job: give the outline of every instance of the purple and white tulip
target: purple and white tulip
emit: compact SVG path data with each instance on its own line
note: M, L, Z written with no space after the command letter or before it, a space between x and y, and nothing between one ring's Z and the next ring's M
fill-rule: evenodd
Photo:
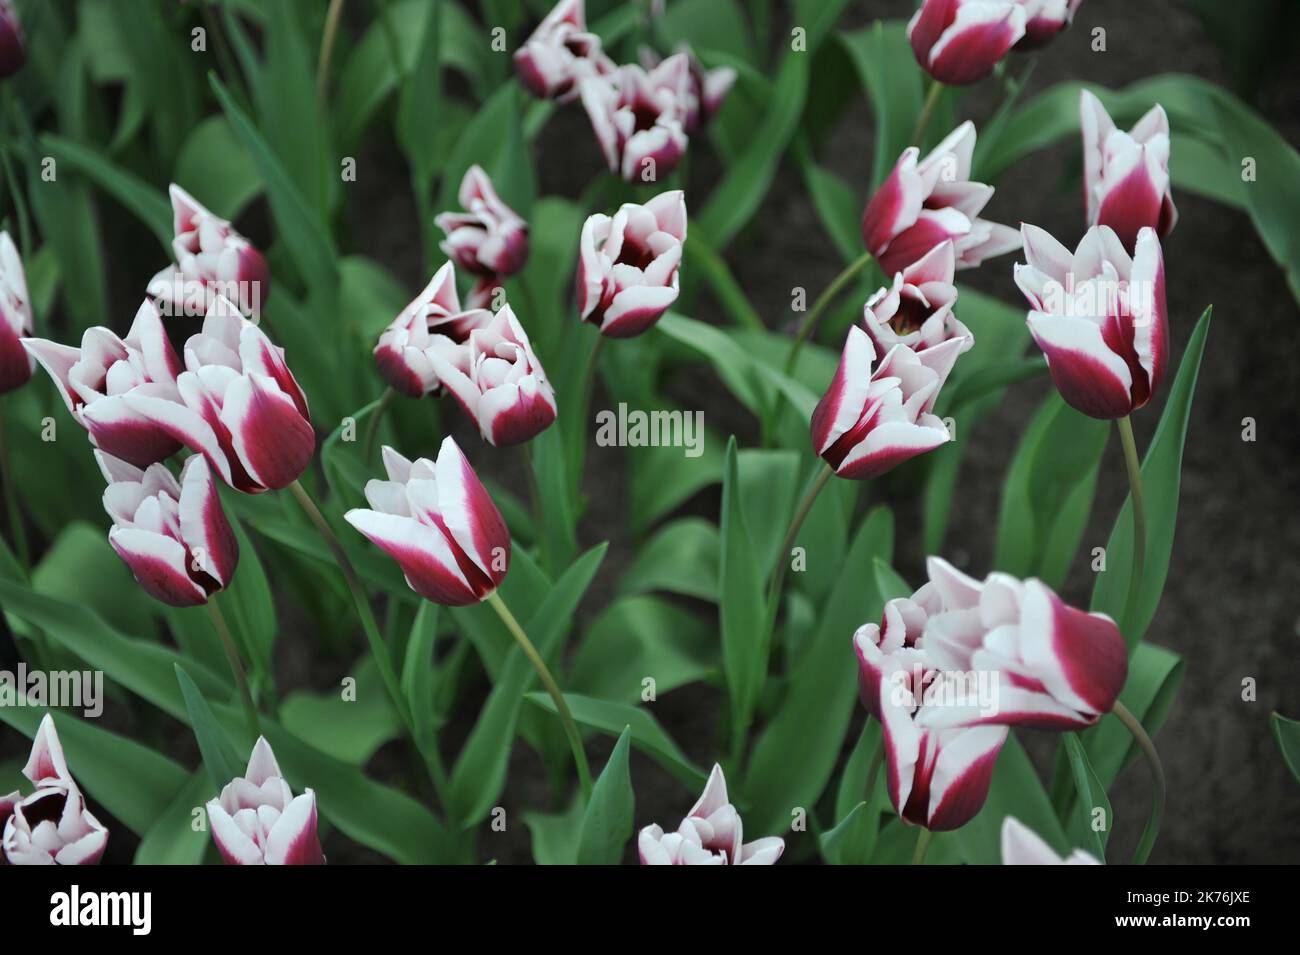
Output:
M889 350L874 371L875 350L866 332L856 325L850 329L836 375L811 416L811 434L814 451L843 478L863 480L879 476L915 456L943 445L952 438L943 421L932 413L936 399L966 341L957 337L918 352L899 344Z
M249 494L288 486L308 467L316 443L306 398L284 360L283 350L273 344L259 327L241 315L236 307L222 296L215 297L200 332L189 339L184 348L186 370L176 380L181 402L138 393L126 396L132 410L195 452L203 454L226 484Z
M484 325L471 331L465 343L458 343L446 335L434 335L427 351L436 377L476 424L484 440L497 447L514 445L527 441L551 425L557 414L555 394L513 309L507 303Z
M30 381L35 365L32 356L24 349L21 340L33 334L33 316L23 266L15 245L7 232L0 232L0 395L13 390Z
M684 154L689 142L685 127L687 103L683 101L683 92L689 79L689 63L683 53L668 57L650 72L635 64L622 65L614 75L584 78L578 89L609 170L629 182L657 182L667 177Z
M968 85L987 77L1002 58L1025 36L1028 4L1014 0L925 0L908 23L907 35L918 63L934 80L949 85Z
M522 83L535 97L563 102L576 98L578 84L585 77L610 73L616 68L612 61L601 52L601 38L586 29L584 0L560 0L514 55L515 69Z
M481 167L473 165L466 172L457 195L464 212L444 212L435 217L435 223L446 233L447 239L440 245L443 252L463 269L474 275L502 278L515 274L525 265L529 251L528 226L520 216L500 199L490 179Z
M26 47L24 34L12 0L0 0L0 79L4 79L18 72L26 62Z
M1031 305L1027 321L1034 339L1045 354L1054 383L1067 403L1088 416L1103 419L1121 418L1147 403L1158 387L1167 362L1169 343L1163 257L1155 230L1145 226L1137 236L1135 255L1130 255L1114 231L1104 225L1090 229L1072 254L1042 228L1025 224L1022 229L1026 263L1015 267L1015 280Z
M1060 33L1070 26L1082 0L1015 0L1026 9L1026 20L1024 36L1014 45L1017 52L1038 49L1048 44Z
M25 797L18 791L0 797L0 865L93 865L100 861L107 843L108 831L86 807L85 800L69 771L52 716L47 713L41 720L24 773L36 789Z
M974 345L973 333L952 313L958 292L953 284L955 257L952 241L946 241L901 272L895 274L892 287L879 289L865 304L863 326L879 354L883 354L896 345L903 345L918 353L951 339L963 339L962 353Z
M219 798L208 801L206 808L214 842L227 865L322 865L326 862L317 833L317 813L315 793L309 788L295 798L285 780L270 746L263 737L259 737L254 747L244 776L233 779L224 787Z
M21 343L49 374L73 417L89 433L92 443L103 452L143 469L174 454L182 446L179 439L131 404L136 398L180 408L177 376L180 364L167 336L156 306L150 300L144 300L125 339L104 327L93 327L84 332L80 349L43 339L24 338Z
M904 270L946 240L953 241L957 269L976 267L985 259L1014 250L1020 244L1014 228L977 218L994 193L993 186L969 181L977 130L968 120L943 139L922 161L915 146L905 149L890 175L866 205L861 225L865 244L888 276Z
M1002 865L1098 865L1103 864L1089 853L1081 849L1076 849L1067 857L1061 857L1039 836L1014 817L1008 816L1004 819L1001 835Z
M243 314L257 316L269 295L270 283L269 269L261 253L227 221L215 215L174 182L169 190L173 210L174 236L172 244L176 262L155 275L148 285L148 293L156 298L169 314L206 314L216 296L222 296L238 305Z
M1172 199L1169 169L1170 135L1168 118L1160 105L1153 106L1128 133L1117 129L1107 111L1094 94L1084 89L1081 94L1080 109L1083 146L1083 174L1086 217L1089 226L1103 225L1112 228L1130 254L1134 253L1138 236L1143 228L1153 228L1161 239L1171 232L1177 220L1177 212Z
M737 78L734 68L722 66L707 71L689 46L683 43L676 52L685 58L685 71L679 67L657 74L656 69L664 63L653 50L643 47L640 53L641 64L651 77L658 75L660 85L673 84L681 105L683 128L688 137L694 135L708 125L721 107Z
M612 217L598 213L588 218L581 233L576 285L578 306L582 320L594 323L605 336L620 338L632 337L647 331L678 297L680 264L687 232L687 218L683 191L675 190L658 195L642 205L626 203Z
M666 832L657 824L644 827L638 835L638 851L642 865L771 865L778 861L784 850L784 840L778 837L766 837L744 844L742 819L728 797L725 780L721 767L715 764L700 798L674 832Z
M179 481L159 462L144 470L96 451L97 460L108 484L103 496L104 509L114 521L108 540L146 592L164 603L178 607L198 606L231 583L238 560L238 543L224 511L206 458L195 454L185 461Z
M344 515L347 521L400 565L410 587L424 598L445 606L461 606L479 602L497 589L508 572L511 546L508 530L496 506L454 440L449 437L443 440L436 462L423 458L412 462L388 446L382 450L388 480L370 480L364 490L370 509L351 509Z

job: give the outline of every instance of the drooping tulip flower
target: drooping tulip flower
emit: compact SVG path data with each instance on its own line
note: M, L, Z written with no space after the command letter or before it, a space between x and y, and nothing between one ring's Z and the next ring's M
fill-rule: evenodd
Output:
M21 259L8 232L0 232L0 395L13 390L24 384L31 378L35 365L33 358L23 347L21 339L33 333L32 309Z
M560 0L513 56L516 71L522 83L535 97L566 102L576 97L578 83L587 76L611 74L617 67L601 50L600 38L586 29L584 0Z
M472 274L500 278L505 278L518 272L526 262L529 250L528 226L521 217L501 200L484 170L476 164L466 171L458 193L459 201L465 212L444 212L435 217L435 223L448 235L440 248L459 266Z
M998 63L1026 33L1026 6L1014 0L923 0L922 6L909 21L907 35L918 63L936 81L949 85L968 85L987 77Z
M425 288L382 333L373 351L379 370L394 390L411 397L441 393L442 389L426 352L434 334L444 335L456 342L465 342L473 329L485 326L491 320L491 312L481 308L461 309L456 289L454 265L449 261L438 270Z
M720 108L735 82L737 74L733 68L722 66L707 71L689 46L683 43L676 52L684 58L684 69L677 65L666 71L657 70L664 62L651 48L643 47L640 52L641 65L658 85L668 89L677 95L681 104L683 128L688 137L707 127Z
M24 338L21 343L51 376L74 419L87 430L94 445L106 453L142 468L171 456L181 447L181 441L130 404L138 396L160 404L180 408L177 381L179 362L166 334L157 307L150 301L144 300L125 339L104 327L93 327L84 332L80 349L43 339Z
M911 458L952 440L944 422L932 413L937 396L966 342L955 337L918 353L901 344L890 349L872 372L876 352L866 332L856 325L850 329L836 375L812 414L811 433L814 450L843 478L863 480L878 476Z
M657 824L644 827L638 835L638 850L642 865L772 865L781 857L785 843L780 837L765 837L744 845L742 820L734 805L730 803L721 766L715 764L702 795L683 820L676 831L667 833Z
M687 218L683 191L673 190L656 196L643 205L625 203L613 217L598 213L587 218L581 234L576 286L580 318L596 325L604 336L623 338L639 335L649 329L678 297L680 264L687 231Z
M1103 225L1112 228L1128 252L1133 255L1139 232L1146 227L1154 228L1162 240L1172 230L1177 220L1177 212L1172 199L1169 170L1170 146L1169 121L1162 107L1155 104L1128 133L1117 129L1107 111L1094 94L1084 89L1081 93L1080 110L1083 147L1083 174L1085 207L1088 226Z
M1004 573L993 573L980 583L939 558L931 556L927 564L932 595L923 600L921 591L911 599L926 610L924 650L929 661L940 670L985 675L986 686L959 686L943 706L928 707L916 717L917 724L932 728L999 724L1057 730L1080 729L1091 725L1112 708L1127 677L1127 654L1124 640L1112 618L1067 606L1043 581L1032 579L1022 581Z
M272 343L257 325L242 316L236 307L222 296L217 296L207 313L201 332L189 338L184 349L186 370L176 380L183 404L137 393L126 396L131 408L192 450L203 455L227 484L248 494L286 487L304 472L315 449L315 435L311 425L306 398L284 360L283 350Z
M205 315L215 297L222 296L236 304L245 315L257 316L269 296L270 284L269 269L261 253L226 220L216 216L175 183L169 189L173 212L174 236L172 244L176 262L155 275L148 285L148 293L157 299L167 314Z
M1001 835L1002 860L1004 865L1098 865L1103 864L1089 853L1081 849L1076 849L1067 857L1061 857L1040 837L1017 819L1008 815L1004 820Z
M1043 229L1025 224L1022 229L1026 264L1015 266L1015 280L1031 305L1027 325L1047 359L1053 380L1065 401L1084 414L1101 419L1121 418L1147 403L1159 385L1167 361L1168 335L1164 270L1160 243L1153 228L1140 231L1132 259L1113 230L1105 226L1090 228L1073 254Z
M0 865L93 865L100 861L107 843L108 831L86 807L84 797L70 774L52 716L47 713L41 720L24 773L36 788L27 797L18 792L0 797Z
M108 485L103 496L104 509L114 521L108 540L147 593L170 606L183 607L201 605L231 582L238 560L238 544L224 512L206 459L200 455L190 456L183 466L179 483L163 464L151 464L145 471L96 451L96 457Z
M0 79L6 78L16 73L26 63L26 54L25 37L12 0L0 0Z
M969 181L977 130L968 120L947 136L920 162L918 148L910 147L903 152L890 175L867 204L861 224L864 242L888 276L900 272L949 239L953 242L957 270L977 266L985 259L1014 250L1020 244L1015 229L977 218L994 193L993 186Z
M370 509L349 509L344 519L400 564L410 588L427 599L444 606L461 606L480 602L497 589L508 572L511 544L504 520L453 438L443 440L436 461L422 458L412 462L388 446L382 450L388 480L370 480L364 490Z
M1015 0L1025 8L1027 16L1024 35L1015 45L1017 52L1038 49L1048 44L1071 24L1082 0Z
M295 798L265 737L259 737L254 747L244 776L233 779L223 789L219 798L208 801L206 807L214 842L227 865L323 865L326 861L318 838L316 799L311 788Z
M580 96L610 171L633 183L663 181L671 172L687 149L688 138L684 128L686 103L681 99L682 77L690 72L684 54L673 54L649 72L634 64L623 65L612 75L585 78L579 85Z
M427 352L437 378L477 425L484 440L498 447L514 445L528 440L550 426L558 415L555 394L512 308L507 303L483 326L472 330L464 343L458 343L446 335L434 335Z
M969 329L952 313L958 292L953 284L955 258L952 241L946 241L901 272L895 274L892 287L879 289L865 304L863 326L874 345L877 354L883 354L896 345L904 345L918 353L950 339L963 339L962 353L974 345L974 338Z

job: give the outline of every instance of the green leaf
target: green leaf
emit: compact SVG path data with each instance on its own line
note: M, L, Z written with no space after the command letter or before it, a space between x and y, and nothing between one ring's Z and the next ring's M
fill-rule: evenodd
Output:
M32 572L32 588L38 593L92 610L112 625L125 632L145 634L151 631L153 613L160 607L139 588L127 567L112 549L103 530L84 521L74 520L61 530Z
M216 795L212 788L212 782L206 770L200 768L180 788L171 802L142 834L133 861L134 865L198 865L215 845L207 828L196 830L194 826L194 810Z
M894 570L887 560L877 556L873 562L873 575L876 588L882 599L882 612L884 602L896 598L910 596L915 590Z
M165 249L170 252L173 233L171 208L169 203L158 190L132 173L117 166L93 149L48 132L42 136L40 142L45 152L56 160L80 172L96 185L117 200L151 230Z
M416 742L421 751L432 745L437 726L434 693L436 678L435 650L439 615L438 605L428 601L422 601L412 623L401 673L401 688L413 718Z
M736 442L733 436L728 443L726 452L721 511L719 576L721 597L720 616L723 670L726 676L733 724L741 733L748 727L766 676L769 641L766 630L763 590L764 571L758 562L742 507Z
M241 522L235 520L232 525L239 548L239 573L226 593L218 598L222 607L228 609L238 637L254 672L263 684L269 684L272 676L272 658L279 629L276 616L271 586L260 558Z
M442 185L438 203L438 209L458 209L456 197L463 176L471 165L479 164L489 176L502 199L525 219L530 217L535 191L534 173L521 128L520 89L516 81L511 80L502 85L481 107L459 139L442 169Z
M1001 864L1000 844L1003 821L1008 816L1013 816L1040 836L1060 855L1071 849L1068 839L1057 818L1049 798L1026 753L1014 734L1009 735L998 757L987 800L982 810L967 824L953 833L963 860L971 864Z
M530 811L523 814L523 821L530 831L534 862L538 865L576 865L579 836L585 814L581 798L576 794L568 809L561 813L551 814Z
M717 603L719 593L718 574L720 555L720 539L717 527L711 522L701 518L687 517L666 524L644 545L620 579L619 592L626 594L646 593L659 590Z
M836 826L819 836L819 844L823 856L828 863L834 865L863 865L869 861L874 848L880 813L866 802L861 800Z
M653 20L655 31L663 48L673 50L683 43L689 44L696 52L702 49L718 50L749 62L754 62L755 54L747 21L736 0L679 0L665 7L664 13Z
M181 148L172 177L175 182L197 197L216 215L234 220L262 190L263 186L257 166L225 118L221 116L211 116L192 129Z
M899 20L875 22L872 26L852 33L840 33L837 38L849 53L871 102L875 120L876 144L871 183L873 188L883 180L903 150L909 146L917 117L921 111L924 79L906 37L906 22Z
M1286 718L1275 712L1271 714L1270 721L1272 731L1287 766L1295 778L1300 782L1300 722Z
M1128 679L1119 699L1141 722L1148 735L1154 738L1170 708L1181 682L1185 664L1181 657L1171 651L1145 642L1139 644L1130 659ZM1137 747L1126 727L1114 716L1108 713L1102 717L1098 724L1082 734L1090 763L1102 785L1107 788L1114 784L1121 770L1137 756Z
M590 800L586 808L579 836L577 863L583 865L618 865L633 834L635 800L631 785L628 755L631 731L629 726L623 730L604 768L594 784Z
M210 783L216 792L220 792L225 785L242 774L241 767L234 745L224 732L203 696L178 662L175 666L176 677L185 701L190 721Z
M1076 787L1077 801L1067 823L1068 835L1073 845L1084 846L1097 859L1104 861L1106 844L1113 824L1113 813L1105 788L1099 781L1088 760L1086 751L1077 733L1067 731L1062 738ZM1102 814L1101 827L1098 831L1095 815L1099 809Z
M355 699L345 699L338 684L322 693L297 691L287 696L280 705L278 717L285 728L324 753L353 765L364 766L382 745L402 735L402 723L390 700L372 658L367 655L362 658L348 675L355 680ZM431 716L432 698L425 703L424 718ZM425 670L431 668L431 661L426 661Z
M437 159L436 142L442 132L439 115L442 96L440 50L441 27L446 9L451 5L441 0L433 0L427 13L411 72L405 77L400 90L396 122L396 133L413 171L418 195L427 193Z

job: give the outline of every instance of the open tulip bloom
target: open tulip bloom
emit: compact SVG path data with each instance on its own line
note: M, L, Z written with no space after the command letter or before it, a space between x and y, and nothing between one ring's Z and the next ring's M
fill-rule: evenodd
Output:
M322 865L326 862L317 833L317 812L314 792L310 789L295 797L285 780L270 746L264 738L259 737L254 747L244 776L233 779L224 787L219 797L208 802L206 807L213 838L224 861L229 865Z
M683 75L689 75L689 64L684 54L674 54L648 72L636 64L624 64L611 75L589 77L581 81L579 89L581 98L609 170L631 183L662 181L668 177L686 151L688 139L684 126L689 105L683 98Z
M586 29L584 0L560 0L514 55L515 68L522 83L535 97L563 102L576 97L578 82L585 77L611 72L616 66L601 51L600 38Z
M1004 865L1100 865L1099 860L1081 849L1076 849L1066 858L1061 857L1039 836L1011 815L1004 818L1001 836L1002 860Z
M638 837L638 851L642 865L773 865L784 852L784 840L778 837L765 837L747 844L743 843L743 825L739 813L729 799L725 780L721 767L715 763L708 779L704 792L675 831L666 833L658 824L644 827Z
M686 70L676 66L665 74L665 79L676 82L676 89L683 116L683 129L689 137L706 128L720 108L735 82L737 74L733 68L722 66L707 71L688 45L682 45L675 54L684 57ZM651 49L642 48L640 57L642 66L652 75L663 62Z
M441 246L444 253L466 271L472 274L497 278L505 278L518 272L526 262L529 250L528 227L524 220L499 198L490 179L481 167L473 165L466 172L461 184L458 197L464 212L443 212L434 221L448 236Z
M938 82L950 85L967 85L986 78L1006 54L1025 36L1028 4L1011 0L925 0L907 25L907 34L917 61L926 72Z
M951 339L962 339L962 353L974 346L974 335L952 312L958 293L953 283L955 260L953 242L946 241L896 275L891 286L877 291L864 305L863 327L872 341L878 354L884 354L897 344L919 352Z
M0 231L0 394L14 390L24 384L31 378L35 365L33 358L23 347L21 340L33 334L33 317L23 266L17 250L8 233Z

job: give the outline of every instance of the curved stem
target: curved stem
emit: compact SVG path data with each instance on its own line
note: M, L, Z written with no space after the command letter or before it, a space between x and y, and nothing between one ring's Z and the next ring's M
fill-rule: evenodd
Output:
M1166 782L1163 767L1155 746L1139 720L1117 699L1111 711L1128 729L1147 760L1152 778L1152 805L1148 820L1133 858L1133 864L1145 864L1156 841L1162 819L1166 795Z
M823 291L805 317L797 333L786 361L784 371L788 376L795 367L799 353L804 343L812 334L820 317L847 284L853 280L873 259L872 253L866 252L845 267Z
M1126 416L1115 421L1121 439L1130 487L1134 528L1133 565L1129 588L1124 611L1125 623L1129 622L1135 609L1135 602L1140 598L1144 572L1146 536L1145 508L1140 465L1130 418Z
M821 470L816 474L799 504L785 536L781 549L778 553L778 561L769 580L768 596L769 614L774 621L776 607L789 561L790 551L799 532L819 494L834 473L833 469L823 462Z
M911 864L914 865L919 865L923 864L925 855L930 843L932 836L932 832L927 828L922 828L917 840Z
M5 408L0 404L0 480L3 484L3 493L8 519L9 530L14 544L15 554L25 574L29 569L30 556L22 511L17 498L17 488L12 476L6 426Z
M369 461L382 418L396 394L393 388L389 385L379 399L379 403L371 414L367 425L362 447L363 460Z
M326 96L333 50L343 7L343 0L331 0L326 17L319 54L316 87L318 103L324 104Z
M239 653L224 617L214 595L206 604L212 624L223 646L240 694L249 730L254 740L262 735L257 709L252 697L247 678Z
M943 89L943 84L936 80L932 80L924 103L911 139L912 144L917 147L921 146L924 134L933 115Z
M582 740L562 692L544 661L518 622L497 592L493 591L486 599L502 620L534 668L556 707L572 750L585 803L590 799L592 785L590 772Z

